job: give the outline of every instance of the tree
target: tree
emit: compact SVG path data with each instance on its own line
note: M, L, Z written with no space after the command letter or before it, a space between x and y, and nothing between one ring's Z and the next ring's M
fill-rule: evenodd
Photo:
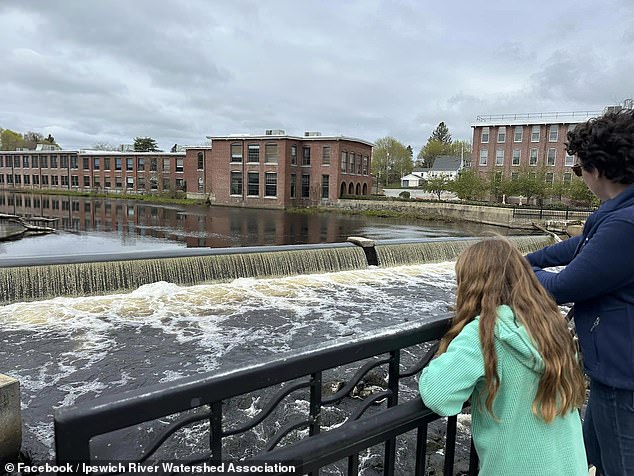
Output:
M463 169L451 184L450 188L460 199L467 200L481 200L488 189L488 185L487 181L473 170L465 170Z
M40 133L32 131L29 131L23 134L24 143L24 147L33 150L35 149L37 145L45 142L44 136Z
M508 188L505 192L510 194L519 195L525 197L527 204L532 197L543 198L545 195L546 190L545 175L545 171L542 169L537 169L533 168L529 169L525 167L519 171L516 179L511 181Z
M156 141L152 138L148 137L136 137L134 140L134 151L141 152L160 152L160 150L158 149Z
M0 133L0 141L3 150L15 150L19 148L25 147L24 143L24 139L22 135L9 129L3 129Z
M432 167L436 157L440 155L449 155L451 152L452 139L448 129L444 122L440 122L429 138L425 146L422 148L417 157L416 165L419 167L425 167L430 168Z
M94 150L103 151L117 151L119 147L108 143L100 142L99 142L92 146L93 151Z
M440 122L436 128L432 133L429 139L440 142L446 144L452 144L452 139L448 128L444 122Z
M591 205L597 204L597 199L587 186L584 181L580 178L574 177L570 183L566 195L567 197L577 202L580 202L588 206L593 206Z
M441 174L440 176L431 178L427 180L424 186L425 190L426 190L437 195L439 201L441 198L441 193L444 191L449 191L451 187L450 180L445 176Z
M413 166L412 160L407 147L393 137L388 136L376 140L372 155L372 172L377 178L377 186L380 180L387 186L391 182L398 180L403 176L411 173Z
M43 141L49 144L54 145L56 144L54 137L49 133L47 137Z
M456 140L451 143L449 149L449 155L459 157L461 157L466 164L470 164L471 160L471 153L472 149L471 142L467 140Z

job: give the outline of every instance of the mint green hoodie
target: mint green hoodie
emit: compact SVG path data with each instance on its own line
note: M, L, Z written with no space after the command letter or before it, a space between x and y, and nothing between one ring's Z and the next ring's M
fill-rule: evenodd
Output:
M450 344L446 352L436 358L424 369L419 381L419 390L425 405L439 415L447 416L459 413L465 401L472 396L472 435L480 461L480 475L500 476L505 475L526 475L587 476L588 472L579 412L575 410L548 423L533 415L531 407L544 366L543 361L525 329L515 318L510 306L499 306L495 333L495 345L500 386L493 403L493 409L498 421L494 420L485 407L487 392L485 384L484 362L478 329L479 316L467 325Z

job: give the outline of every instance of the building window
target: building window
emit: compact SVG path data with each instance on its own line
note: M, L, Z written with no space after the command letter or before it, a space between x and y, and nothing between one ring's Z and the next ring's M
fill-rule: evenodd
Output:
M322 150L322 164L324 165L328 165L330 164L331 156L331 150L330 146L324 146Z
M30 175L24 174L23 179L24 186L25 185L29 185L30 183Z
M566 152L565 157L565 164L563 164L567 167L570 167L574 165L574 156L570 155Z
M571 182L572 176L570 172L565 172L563 175L563 183L566 184L570 184Z
M60 167L66 169L67 169L69 164L68 160L68 156L64 155L61 155L60 158Z
M111 178L110 176L106 176L104 180L104 184L105 188L111 188Z
M104 158L104 170L111 170L111 162L110 158Z
M198 191L199 193L203 193L204 191L204 182L203 177L199 177L198 180Z
M536 126L532 126L531 138L531 142L539 142L540 138L540 126L538 125L534 125Z
M93 186L96 188L100 188L101 184L99 176L94 176L93 179Z
M497 142L500 143L504 143L506 140L506 127L504 126L500 126L498 129L498 133Z
M61 176L61 185L67 187L68 187L69 183L69 177L64 175L65 176Z
M40 162L40 166L43 168L48 168L48 156L44 155L43 157L42 155Z
M519 166L520 164L521 154L521 150L519 149L513 149L512 158L512 165L515 166Z
M552 185L554 181L554 173L550 172L547 172L545 175L545 182Z
M204 165L203 152L201 151L200 150L197 154L197 170L202 170L204 169Z
M118 189L122 189L122 177L117 176L116 178L115 176L115 188Z
M177 191L185 191L185 180L181 178L177 178L176 180L175 178L175 187ZM152 180L151 182L151 186L152 190L157 188L156 180Z
M126 170L128 171L132 171L133 169L133 158L126 158Z
M538 153L537 149L534 148L530 149L529 165L533 166L537 165L538 157Z
M309 198L310 184L310 175L308 174L302 174L301 179L301 197L304 198Z
M171 170L171 163L170 158L163 158L163 162L162 167L163 173L169 173Z
M84 175L83 178L83 186L86 187L90 187L90 176Z
M247 161L253 163L259 163L259 150L260 146L257 144L249 144L248 147L248 154Z
M347 173L348 165L348 152L346 151L342 151L341 154L341 172L343 173Z
M150 171L156 172L157 170L158 172L157 159L158 158L153 157L151 158L150 159Z
M140 157L138 158L137 159L137 171L144 171L145 169L145 159L141 157Z
M70 156L70 167L73 169L78 169L78 160L77 156Z
M489 127L484 127L482 128L481 137L481 143L488 143L489 141Z
M241 172L231 172L231 180L230 191L231 195L242 195L243 191L243 176Z
M310 147L306 146L304 146L302 152L302 164L303 166L310 165L311 156L311 152Z
M48 186L49 184L49 176L47 175L43 175L42 178L42 184Z
M277 173L265 173L265 197L277 197Z
M134 181L133 177L127 177L126 180L126 188L129 189L133 189L134 187Z
M87 157L83 157L82 162L83 166L81 167L85 170L89 169L89 158Z
M488 165L487 164L488 154L488 150L480 150L479 161L479 165L484 166Z
M259 172L248 172L248 181L247 196L259 196Z
M51 168L58 168L58 156L56 155L52 155L51 158Z
M363 172L362 170L363 175L367 175L368 171L368 166L369 158L366 156L364 156L363 161Z
M94 158L93 161L93 170L100 170L100 158Z
M33 175L32 178L32 183L35 185L39 185L39 175Z
M241 162L243 161L243 157L242 144L240 143L233 143L235 144L231 144L231 162Z
M513 181L517 181L519 178L519 172L512 172L511 175L511 180Z
M516 126L514 129L514 142L521 142L523 137L523 126Z
M504 165L504 151L503 149L499 149L497 150L496 151L496 166L500 166Z
M550 125L549 128L549 141L551 142L555 142L558 140L559 130L559 125Z
M290 198L296 198L296 174L291 174L290 177Z
M322 199L328 199L329 197L329 175L322 175Z
M115 158L115 170L119 171L122 170L122 159L120 158Z
M556 149L554 148L550 148L548 149L547 158L547 165L550 166L554 166L556 162Z
M265 145L265 163L277 163L279 158L278 148L278 144L276 143L269 143Z
M58 176L54 175L56 176L51 176L51 185L54 186L58 186L59 184L59 176Z
M296 165L297 163L297 145L292 145L291 148L291 165Z
M145 179L144 177L139 177L137 180L137 190L141 190L141 191L145 190L146 186Z
M184 170L184 159L182 158L177 158L176 161L176 167L175 171L178 172L183 172Z

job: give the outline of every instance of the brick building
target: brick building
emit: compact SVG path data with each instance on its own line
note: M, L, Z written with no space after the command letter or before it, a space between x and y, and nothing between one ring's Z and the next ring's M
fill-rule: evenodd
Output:
M517 177L521 170L544 171L545 181L551 183L558 181L570 182L573 176L570 168L574 163L574 157L567 155L565 144L567 132L583 122L600 114L600 112L572 112L566 113L503 114L499 115L478 116L476 122L471 124L473 131L471 168L479 173L489 175L494 173L510 179Z
M0 151L0 189L43 189L125 193L168 193L178 191L186 192L188 197L207 199L212 203L233 206L279 208L308 206L334 201L345 195L369 195L372 188L372 177L370 173L372 144L365 141L341 136L331 137L322 136L318 133L306 133L304 137L294 137L277 130L261 135L234 135L223 137L209 137L212 145L186 148L184 152L123 152L80 150L38 150Z

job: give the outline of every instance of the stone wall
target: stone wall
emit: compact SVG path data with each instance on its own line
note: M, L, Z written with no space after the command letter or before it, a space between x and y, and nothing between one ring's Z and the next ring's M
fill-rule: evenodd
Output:
M458 221L466 221L513 228L532 228L533 219L523 218L513 219L513 208L485 206L448 202L426 202L391 200L347 200L342 199L328 206L349 210L388 210L425 217L447 219L454 219Z

